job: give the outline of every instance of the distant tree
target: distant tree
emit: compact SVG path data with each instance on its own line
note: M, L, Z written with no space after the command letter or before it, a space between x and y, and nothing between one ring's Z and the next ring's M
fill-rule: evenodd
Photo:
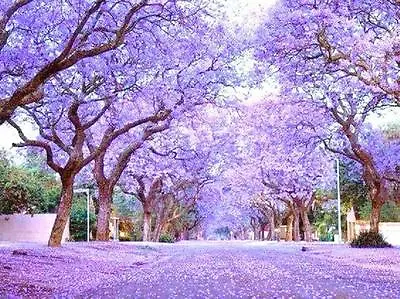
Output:
M224 240L229 239L230 235L230 231L229 227L225 226L227 227L220 227L216 229L215 228L214 234L219 238L224 239L226 239Z

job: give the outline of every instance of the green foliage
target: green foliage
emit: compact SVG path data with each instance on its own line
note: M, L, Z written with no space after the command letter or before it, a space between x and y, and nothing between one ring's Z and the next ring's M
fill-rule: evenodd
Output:
M4 152L0 152L0 214L27 213L33 214L36 213L43 213L54 212L57 205L60 189L60 185L54 176L44 170L37 168L30 168L26 166L16 166L9 162L7 156Z
M122 191L117 188L113 195L113 202L112 209L114 214L120 217L120 222L119 226L120 232L124 232L123 236L119 237L120 241L141 241L142 237L143 215L141 211L141 205L139 201L134 196L130 195L125 195Z
M159 239L159 242L164 243L174 243L175 241L174 237L170 234L162 234Z
M143 223L142 218L139 219L135 218L134 227L131 233L131 234L132 241L142 241L143 239L143 230L142 232Z
M120 231L119 240L122 241L139 241L139 239L137 239L137 232L135 232L139 229L137 228L133 218L129 217L121 217L119 221L119 233Z
M74 199L71 211L70 224L70 236L73 241L83 241L87 239L87 213L86 198L78 197ZM96 222L96 217L94 213L90 212L90 217L89 215L90 223L90 231L94 231Z
M354 161L347 161L345 162L341 161L340 166L340 179L341 193L341 197L342 213L350 210L352 206L355 208L356 213L358 212L360 207L362 207L365 203L369 202L368 197L368 191L362 179L360 174L355 171L357 167Z
M120 235L119 237L119 241L124 242L129 242L134 241L131 235L123 236Z
M129 195L129 196L124 194L118 189L114 192L113 197L113 211L114 209L116 215L120 217L131 217L136 214L138 210L140 210L141 206L140 202L133 196Z
M221 228L217 228L214 232L219 238L224 239L229 239L230 237L230 232L229 227L219 227Z
M380 216L381 216L380 221L385 222L400 222L400 206L395 204L394 202L386 202L382 207L381 213ZM364 204L359 210L360 219L365 220L369 220L371 211L372 209L372 205L370 201L369 201L365 203Z
M365 220L369 220L372 208L371 202L368 198L368 190L363 181L360 174L355 171L357 168L353 162L341 162L341 179L342 211L343 212L349 211L352 205L356 213L357 219ZM394 203L389 201L382 206L380 222L400 222L400 206ZM391 189L389 192L389 199L394 199L398 198L397 190ZM398 126L395 130L398 134Z
M351 242L351 247L362 248L375 248L392 247L389 243L384 240L383 236L379 233L374 232L370 231L364 231L366 232L361 232L358 237Z
M189 232L195 228L201 223L202 219L202 218L198 210L197 206L194 207L188 210L184 206L180 206L181 210L179 211L180 215L181 216L177 218L170 222L168 228L168 233L169 233L177 238L181 236L183 232L187 232L187 237L189 237Z
M337 224L337 209L333 208L326 210L320 207L315 211L314 212L314 226L315 226L319 236L319 240L322 241L333 241L334 239L334 233L337 229L336 230Z

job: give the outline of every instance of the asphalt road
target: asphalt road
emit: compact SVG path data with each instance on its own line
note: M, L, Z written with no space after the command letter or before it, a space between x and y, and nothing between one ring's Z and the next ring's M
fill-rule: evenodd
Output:
M103 298L400 298L400 249L387 249L379 251L330 246L312 246L303 253L299 244L269 244L258 242L187 242L167 246L151 245L164 256L153 262L146 263L121 275L120 280L111 286L96 288L79 295L80 297Z

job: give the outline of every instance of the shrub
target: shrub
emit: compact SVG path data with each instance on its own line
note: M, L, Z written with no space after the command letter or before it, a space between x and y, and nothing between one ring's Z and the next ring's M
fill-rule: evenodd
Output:
M119 241L124 242L128 242L133 241L133 239L130 235L122 236L120 234L119 239Z
M159 242L164 243L174 243L175 241L175 240L172 235L168 234L162 234L159 239Z
M331 242L334 241L334 235L332 233L328 232L327 233L321 234L319 237L319 241L327 242Z
M119 241L133 241L132 234L133 231L135 226L134 223L131 218L127 217L121 217L119 221Z
M379 233L374 232L370 231L364 231L366 232L361 232L358 237L351 242L351 247L364 248L377 248L392 247L389 243L384 240L383 236Z
M139 228L141 227L135 227L133 231L132 230L131 238L132 236L132 241L142 241L143 238L141 229Z
M0 214L27 213L31 214L51 212L55 210L59 196L59 184L54 176L44 171L32 168L28 168L11 164L4 156L0 149Z
M87 238L87 214L86 199L82 198L77 198L73 203L71 211L70 224L70 234L71 240L76 241L85 241ZM96 224L96 217L91 211L89 216L90 222L90 231L94 231Z

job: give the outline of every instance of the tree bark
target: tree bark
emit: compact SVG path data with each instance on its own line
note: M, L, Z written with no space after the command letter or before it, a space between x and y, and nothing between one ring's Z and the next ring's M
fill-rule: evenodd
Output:
M293 214L290 214L287 219L287 224L286 237L286 241L292 241L293 239L293 226L294 218Z
M159 208L157 212L157 215L153 237L153 241L158 243L161 236L161 234L164 230L167 224L170 223L171 219L168 219L169 216L173 207L173 201L171 197L169 196L163 196L162 199L163 202L160 203Z
M312 240L312 231L310 222L308 217L308 213L307 209L302 209L301 214L302 219L303 223L304 233L304 240L307 242L311 242Z
M151 212L145 210L143 214L143 241L151 241L150 237L151 223Z
M333 152L339 153L359 163L363 169L363 179L368 188L369 198L372 204L372 209L370 217L370 231L379 232L380 211L382 206L388 199L387 188L385 185L385 180L382 174L379 170L377 166L373 155L365 149L359 140L358 133L350 129L356 127L357 128L354 117L350 115L346 120L338 110L332 108L331 111L332 115L341 126L345 135L350 143L351 151L340 151L333 149L326 144L326 147ZM351 126L352 123L355 126Z
M378 233L379 231L379 226L381 209L383 204L378 200L373 200L372 203L372 209L370 217L370 231Z
M48 243L48 246L53 247L57 247L61 246L62 238L66 225L70 216L71 209L72 205L73 195L73 189L74 175L69 175L71 176L62 179L62 187L60 201L57 212L57 214L50 236Z
M299 210L296 206L294 209L293 218L293 240L297 242L300 241L300 228L299 224L300 216Z
M180 232L180 238L178 239L183 240L189 240L189 230L185 228Z
M160 203L158 207L159 208L154 211L155 213L155 221L154 230L152 234L151 238L153 242L159 242L159 241L161 234L161 230L166 217L165 216L165 205L164 203ZM161 208L160 206L161 204Z
M269 223L270 223L269 227L270 235L270 240L272 241L276 239L275 228L275 219L274 212L272 212L269 218Z
M110 189L106 187L99 189L99 198L98 196L99 211L97 216L97 220L96 241L109 241L110 237L110 232L109 227L111 212L112 197L112 193L107 189Z
M265 228L265 225L263 224L259 225L261 226L261 239L260 237L261 241L265 241L265 230L264 232Z
M372 172L371 168L365 168L363 176L365 180L369 190L369 198L371 202L372 208L370 216L370 231L378 233L379 231L380 214L383 204L387 201L388 197L387 191L384 180L380 178L379 179L378 175Z
M165 224L161 222L156 225L153 237L153 241L155 242L159 242L160 240L161 234L165 225Z
M160 219L160 215L157 215L155 223L155 225L152 237L152 241L155 242L159 242L160 237L161 235L162 219Z

